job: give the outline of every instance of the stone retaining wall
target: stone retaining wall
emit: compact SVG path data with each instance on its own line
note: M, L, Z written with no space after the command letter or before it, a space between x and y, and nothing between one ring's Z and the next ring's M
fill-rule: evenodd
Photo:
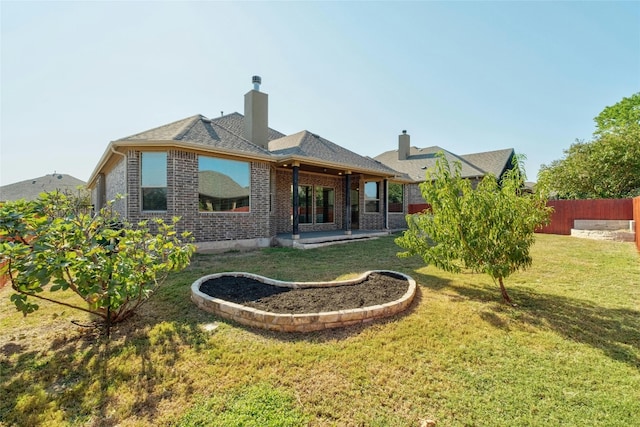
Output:
M195 281L192 285L191 299L199 308L245 325L271 330L285 332L308 332L353 325L370 322L376 319L392 316L405 310L411 303L416 293L416 282L409 276L395 271L376 270L366 272L356 278L348 280L328 282L288 282L271 279L263 276L242 272L222 273L207 275ZM360 308L328 312L292 314L274 313L264 311L212 297L200 291L200 286L206 281L224 276L245 277L260 281L269 285L292 288L329 287L361 283L371 274L384 272L393 273L406 279L408 288L405 294L398 300L379 305Z
M635 242L635 221L631 220L580 220L576 219L570 235L574 237L625 242Z

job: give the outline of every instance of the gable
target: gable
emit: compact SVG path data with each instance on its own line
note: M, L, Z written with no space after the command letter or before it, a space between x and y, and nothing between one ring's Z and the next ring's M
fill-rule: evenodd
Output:
M515 152L511 147L510 149L506 149L493 151L470 154L459 156L468 162L475 165L488 173L492 174L497 177L499 177L507 170L511 168L513 159Z
M351 151L315 134L305 130L289 136L274 140L269 142L269 149L273 154L285 157L294 157L301 160L306 158L310 161L318 161L322 163L329 163L333 165L339 165L346 169L365 170L391 175L397 175L397 171L381 163L374 159L360 155Z

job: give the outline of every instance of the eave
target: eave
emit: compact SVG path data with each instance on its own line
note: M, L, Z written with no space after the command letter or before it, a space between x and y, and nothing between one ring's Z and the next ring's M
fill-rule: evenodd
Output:
M400 179L402 177L394 173L387 173L377 170L346 164L334 162L324 161L320 159L316 159L303 156L287 155L282 156L276 156L276 164L280 167L289 167L294 164L309 166L321 169L333 170L344 174L348 173L352 174L356 173L366 175L371 177L386 178L396 178Z
M205 145L180 141L154 140L118 140L110 142L87 182L87 187L92 189L98 176L109 164L114 155L124 155L127 149L153 150L158 149L180 149L203 154L215 154L222 157L252 161L263 161L276 164L276 166L283 167L294 164L304 165L319 169L319 171L335 171L335 175L350 173L358 173L367 177L392 179L402 182L413 182L403 174L380 171L364 167L332 162L301 156L250 153L216 147L209 148Z

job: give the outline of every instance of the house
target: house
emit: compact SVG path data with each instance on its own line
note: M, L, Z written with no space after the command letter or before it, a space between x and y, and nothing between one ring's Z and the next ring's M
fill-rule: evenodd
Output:
M387 187L390 182L400 185L410 181L407 176L374 159L357 154L307 130L290 135L284 135L268 126L268 95L260 90L261 78L254 75L252 90L245 94L244 114L234 113L212 119L197 115L110 142L88 181L94 206L99 209L119 194L124 195L112 207L132 223L158 217L168 220L175 216L181 217L178 229L192 231L199 249L213 249L243 246L268 246L274 244L277 236L286 235L292 242L309 232L328 231L349 236L356 230L384 231L389 229ZM402 191L394 196L394 209L407 210Z
M78 188L84 188L87 183L67 174L54 173L40 177L26 180L6 185L0 187L0 202L5 201L15 201L20 199L31 200L37 199L41 193L46 192L58 191L65 192L72 194L78 194Z
M437 147L420 149L410 146L409 135L404 132L399 138L398 150L391 150L373 158L359 155L307 130L286 135L268 126L268 95L260 90L261 78L253 76L254 87L244 97L244 114L234 113L211 119L200 114L110 142L88 181L94 206L99 210L118 195L124 195L112 207L132 223L159 217L166 220L179 215L178 229L192 231L199 249L220 249L240 247L262 247L296 241L313 232L326 232L348 238L364 232L382 232L406 228L405 214L420 210L424 203L417 185L425 179L425 169L435 164L435 153L442 150L450 161L461 161L464 176L477 180L489 172L499 177L510 166L514 154L512 149L458 156Z
M422 210L426 207L426 203L421 194L419 184L426 179L426 169L436 166L436 153L443 153L449 164L460 163L462 177L474 181L478 181L488 174L499 177L514 166L513 162L515 154L513 148L463 155L457 155L437 146L422 148L412 147L410 141L410 135L404 131L398 137L398 149L387 151L375 157L374 159L410 178L411 182L405 185L404 191L408 213L414 213ZM400 228L397 221L404 221L404 215L390 214L391 227ZM389 194L394 194L394 188L396 184L389 184ZM392 209L394 205L390 203L389 205ZM396 207L399 214L400 208Z

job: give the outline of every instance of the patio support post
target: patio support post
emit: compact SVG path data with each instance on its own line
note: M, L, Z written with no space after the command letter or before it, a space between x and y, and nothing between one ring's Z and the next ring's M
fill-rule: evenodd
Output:
M345 235L352 235L351 226L351 217L352 213L351 208L351 171L347 171L345 174L345 218L344 222L345 226Z
M382 207L383 213L383 229L388 229L388 205L387 201L388 191L388 180L384 178L383 183Z
M295 163L293 165L293 178L292 182L293 192L293 221L292 240L298 240L300 236L299 235L299 194L298 190L299 182L299 164Z

